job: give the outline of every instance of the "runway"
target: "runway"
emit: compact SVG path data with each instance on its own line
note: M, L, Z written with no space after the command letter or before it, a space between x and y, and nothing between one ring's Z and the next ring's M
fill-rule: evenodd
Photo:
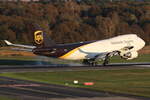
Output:
M15 97L20 99L18 100L67 100L88 100L115 100L113 99L118 100L148 100L148 98L140 97L133 96L129 95L116 94L107 92L102 92L87 90L89 89L76 88L64 86L52 84L48 84L37 82L23 80L11 78L5 77L0 76L0 93L1 95L5 95Z
M95 92L91 91L93 92L87 90L74 88L61 86L57 85L47 84L35 82L28 81L15 79L6 77L0 77L0 93L3 94L8 95L17 96L25 98L29 98L33 100L33 99L38 100L36 99L57 98L69 98L86 97L90 98L95 97L107 97L112 95L108 94L110 95L103 93Z
M73 64L69 65L71 64L67 65L66 64L62 65L58 64L46 65L0 65L0 73L14 72L18 73L17 72L43 72L47 71L45 72L49 71L47 72L63 71L81 71L92 70L96 70L107 69L105 70L114 69L122 69L137 68L150 68L150 62L145 62L147 63L118 63L108 64L107 66L99 65L92 67L94 66L90 66L79 64Z
M0 76L0 95L4 95L16 98L19 98L19 100L67 100L65 99L70 100L104 100L149 100L150 98L140 97L135 96L131 95L121 94L117 94L104 91L92 91L88 89L79 88L75 88L71 87L58 85L54 84L49 84L38 82L29 81L25 80L16 79L7 77ZM0 73L11 72L33 72L38 71L36 72L46 71L50 72L59 71L68 71L95 70L100 70L104 69L108 70L113 69L119 69L139 68L150 68L150 63L143 63L135 64L131 63L133 64L109 64L108 66L104 66L100 65L94 67L88 66L75 65L73 66L60 66L54 65L50 66L35 66L31 65L21 66L0 66Z

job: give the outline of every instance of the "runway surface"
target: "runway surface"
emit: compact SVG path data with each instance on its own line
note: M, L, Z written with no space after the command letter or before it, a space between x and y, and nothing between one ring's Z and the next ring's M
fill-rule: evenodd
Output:
M92 100L90 99L95 100L149 100L150 98L140 97L135 96L131 95L120 94L116 94L108 92L104 92L92 91L87 89L77 88L52 84L48 84L37 82L30 81L17 79L6 77L0 76L0 95L4 95L9 96L16 98L16 97L20 99L18 100ZM150 63L139 63L137 64L134 63L130 64L111 64L107 66L103 66L101 65L94 67L77 65L67 66L60 66L54 65L50 66L41 66L43 65L37 66L30 65L22 66L0 66L0 73L11 72L28 72L39 71L37 72L44 71L71 71L90 70L95 70L110 69L129 68L150 68Z
M148 63L115 63L107 65L108 66L99 65L92 67L94 66L87 66L79 64L65 65L67 64L63 65L59 65L55 64L51 65L10 65L12 66L8 65L0 65L0 73L13 72L34 72L32 71L37 72L42 72L49 71L47 72L63 71L77 71L92 70L96 70L107 69L105 70L109 69L107 70L112 69L122 69L137 68L150 68L150 62L146 62Z

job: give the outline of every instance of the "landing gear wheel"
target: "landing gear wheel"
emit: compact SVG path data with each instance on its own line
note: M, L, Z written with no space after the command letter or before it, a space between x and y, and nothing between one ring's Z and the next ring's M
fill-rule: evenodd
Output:
M90 66L91 65L92 66L96 66L98 64L95 62L91 62Z
M82 63L86 65L92 66L96 66L98 64L92 59L84 59Z

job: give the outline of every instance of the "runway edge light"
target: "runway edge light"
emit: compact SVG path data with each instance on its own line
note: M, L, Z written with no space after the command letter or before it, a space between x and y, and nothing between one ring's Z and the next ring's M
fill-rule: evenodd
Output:
M74 84L78 84L79 83L78 80L74 80L73 82Z
M94 82L84 82L84 85L89 86L95 85L94 84Z

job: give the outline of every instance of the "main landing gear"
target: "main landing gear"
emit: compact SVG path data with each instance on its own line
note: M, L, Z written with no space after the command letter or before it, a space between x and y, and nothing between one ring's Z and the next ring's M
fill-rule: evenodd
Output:
M95 56L94 58L88 59L84 59L82 63L86 65L93 66L97 66L98 60L100 59L100 55ZM103 58L104 61L102 65L105 66L109 63L110 57L113 56L109 53L105 55L105 58Z
M96 66L97 64L97 62L93 59L84 59L82 63L89 66Z

